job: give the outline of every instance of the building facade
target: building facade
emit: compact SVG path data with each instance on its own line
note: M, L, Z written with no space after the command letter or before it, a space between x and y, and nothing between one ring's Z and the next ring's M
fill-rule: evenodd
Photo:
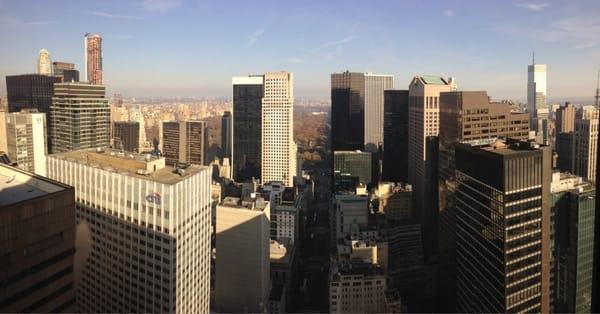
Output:
M85 74L84 76L87 81L88 82L93 85L103 85L103 76L102 43L102 38L100 34L92 33L87 33L84 38L85 58L84 67L85 65Z
M129 152L140 152L140 126L139 122L134 122L114 121L113 124L113 133L112 131L113 146L117 149L123 150Z
M456 146L456 187L457 287L457 312L550 312L551 225L550 214L551 148L527 142L510 140L481 146L462 144Z
M334 157L333 162L334 174L342 176L350 176L357 177L360 184L365 186L372 183L372 153L359 151L334 151Z
M232 162L234 179L239 182L245 182L250 181L254 178L259 179L261 175L262 131L262 100L264 93L264 79L262 75L253 75L244 77L232 77L233 97L233 110L232 114L233 130L233 158Z
M385 75L370 73L365 73L364 76L365 91L364 96L364 106L365 110L364 125L364 150L370 152L376 152L383 146L384 138L384 123L385 109L384 104L385 102L384 91L390 89L394 89L394 79L393 75Z
M52 63L49 52L45 49L41 49L39 52L38 61L37 66L38 74L50 76L52 75Z
M48 177L75 187L77 234L77 246L76 267L80 269L80 278L76 281L77 295L77 307L80 312L141 312L208 313L210 288L211 172L207 167L192 165L184 169L174 169L165 165L164 158L135 154L123 154L118 151L97 149L89 149L56 154L48 156Z
M53 71L53 75L61 78L61 82L79 82L79 71L75 70L75 66L73 63L61 62L52 62Z
M0 264L0 311L8 313L27 312L76 312L74 279L75 229L75 192L73 187L0 163L0 190L3 194L0 198Z
M595 187L590 182L584 181L580 178L566 173L554 173L552 184L553 245L553 299L554 313L586 313L591 312L593 266L594 231L595 207ZM563 184L571 180L575 181L571 184Z
M382 175L384 180L395 182L408 182L408 90L386 90L384 93L384 111L383 134L383 168Z
M232 155L233 137L233 133L232 116L230 111L225 111L222 117L221 122L221 142L222 158L229 158L231 161Z
M286 72L269 72L264 75L264 95L262 101L262 137L261 142L262 146L261 159L261 182L281 181L287 186L293 186L293 179L297 172L297 149L293 135L293 123L294 89L293 74Z
M35 109L47 115L47 123L49 118L50 108L52 104L52 100L54 88L54 83L60 82L60 78L45 75L35 74L25 74L21 75L6 76L6 84L8 107L8 112L18 112L24 109Z
M226 199L223 204L217 206L216 239L216 253L215 310L222 312L262 312L267 306L270 288L269 276L270 272L270 204L260 200L240 203L239 200Z
M436 153L437 139L439 128L439 105L440 93L454 90L453 80L434 76L415 76L411 82L409 88L408 138L408 183L412 184L415 210L423 229L424 249L427 258L435 251L435 241L437 230L437 213L438 209L437 198L437 179L436 174L438 157Z
M573 164L574 168L574 174L578 175L590 181L595 182L596 178L597 156L597 147L599 126L598 115L598 110L593 109L586 112L581 111L578 116L575 123L574 144L574 160Z
M110 145L110 108L108 104L108 100L105 96L105 87L101 85L93 85L86 83L56 83L50 113L51 118L50 131L51 153L57 153L88 148L107 147Z
M331 74L331 140L332 150L364 150L365 102L365 92L364 73L358 73L346 71L342 73L335 73Z
M330 270L329 293L329 312L334 313L381 313L386 312L386 300L385 296L386 288L386 278L382 268L377 265L373 265L369 263L357 263L345 266L334 267Z
M563 106L559 107L556 112L556 134L563 133L569 133L575 131L576 109L577 108L568 102Z
M162 155L166 158L167 164L172 165L178 162L189 163L204 165L207 141L208 135L205 121L180 121L178 122L162 122L160 134L160 143L162 143Z
M22 111L17 113L16 112L6 114L6 134L7 148L6 152L11 160L17 163L18 167L26 171L45 176L46 172L47 136L46 135L46 118L44 113Z
M547 107L547 64L536 64L534 60L534 63L528 66L527 100L527 110L530 114L532 121L537 117L537 109Z

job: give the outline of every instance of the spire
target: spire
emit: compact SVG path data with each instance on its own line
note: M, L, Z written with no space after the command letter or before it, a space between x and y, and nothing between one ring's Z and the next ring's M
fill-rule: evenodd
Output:
M596 108L600 110L600 70L598 70L597 79L597 85L595 99L596 100L595 103Z
M533 51L532 54L532 65L535 65L535 51Z

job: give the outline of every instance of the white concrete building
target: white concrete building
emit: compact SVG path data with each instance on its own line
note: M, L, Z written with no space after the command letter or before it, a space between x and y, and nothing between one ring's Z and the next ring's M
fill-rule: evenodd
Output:
M276 229L276 240L281 243L286 244L291 244L293 245L298 237L298 228L299 212L298 208L294 205L288 204L280 204L275 207L275 216L274 214Z
M263 312L267 306L270 288L270 204L260 199L241 202L237 198L226 197L222 204L217 206L216 219L216 249L215 282L215 303L214 310L221 312Z
M362 262L359 262L348 265L332 265L330 272L329 295L329 313L382 313L386 312L386 278L383 270L380 266Z
M272 72L264 74L264 95L262 101L262 135L261 178L262 182L281 181L287 186L293 186L293 179L296 174L297 161L296 156L297 148L293 138L293 105L294 101L293 84L293 74L286 72Z
M74 187L77 206L76 216L77 224L75 270L78 311L83 312L149 312L208 313L210 293L211 182L211 171L207 167L192 165L185 169L175 169L165 166L165 159L148 155L126 154L111 150L89 149L56 154L48 156L48 177Z
M19 168L39 175L46 176L46 158L47 148L46 125L46 116L44 113L21 111L22 112L5 113L7 153L10 159L17 164ZM4 114L3 112L0 119Z

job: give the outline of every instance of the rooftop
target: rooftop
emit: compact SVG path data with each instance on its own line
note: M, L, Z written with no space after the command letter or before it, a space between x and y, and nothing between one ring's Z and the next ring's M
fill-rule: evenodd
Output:
M0 163L0 207L2 207L18 203L46 195L62 191L71 187L55 181L22 170L17 168Z
M108 149L87 149L50 155L47 158L63 159L72 162L126 175L159 183L171 185L176 184L184 180L189 176L196 174L209 168L203 166L191 164L182 165L177 168L166 166L164 158L151 155L128 152L106 148Z
M425 84L440 85L448 85L448 83L442 77L430 75L422 75L421 78Z

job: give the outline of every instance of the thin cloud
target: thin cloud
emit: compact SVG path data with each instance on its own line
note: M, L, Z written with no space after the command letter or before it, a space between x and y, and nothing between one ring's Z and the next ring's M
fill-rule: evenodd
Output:
M149 12L160 13L164 13L170 10L178 7L182 5L183 1L181 0L143 0L141 4L144 10Z
M451 9L447 9L443 11L443 14L448 17L453 17L455 16L455 12Z
M0 17L0 25L4 25L8 28L24 28L29 27L46 26L56 24L56 21L47 20L33 21L25 21L15 17L4 15Z
M347 36L343 38L338 40L327 42L324 43L319 46L319 50L320 49L333 46L338 46L343 44L348 43L354 40L356 38L353 36Z
M512 25L505 25L497 28L499 31L517 36L521 36L550 43L555 43L562 42L573 45L573 48L580 49L595 47L600 45L600 21L594 18L588 16L580 15L561 19L548 24L546 27L527 27Z
M121 19L138 20L143 18L139 16L127 15L114 14L105 12L93 11L86 11L85 14L90 15L101 17L116 19Z
M249 35L248 36L248 45L254 45L263 34L264 34L265 30L261 28L262 29L258 29L254 32Z
M546 7L550 6L550 3L546 2L542 2L538 3L521 3L517 4L518 7L526 9L534 12L538 12L543 11Z

